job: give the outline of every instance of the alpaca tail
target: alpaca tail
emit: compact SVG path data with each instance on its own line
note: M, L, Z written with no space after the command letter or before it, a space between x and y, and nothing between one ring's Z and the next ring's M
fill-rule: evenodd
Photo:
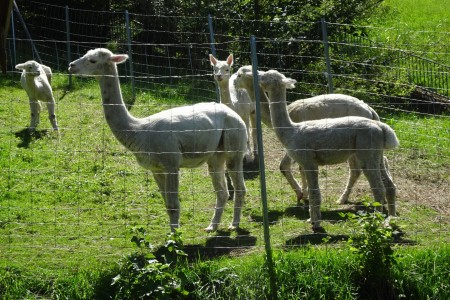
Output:
M400 144L398 139L394 131L391 127L384 123L380 122L378 122L379 125L383 131L384 135L384 149L393 149L399 146Z

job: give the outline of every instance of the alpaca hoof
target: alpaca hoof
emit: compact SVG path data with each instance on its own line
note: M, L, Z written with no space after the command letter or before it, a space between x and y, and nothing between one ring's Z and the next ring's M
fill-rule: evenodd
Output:
M218 226L216 224L215 226L211 224L206 228L205 229L204 228L205 232L210 233L216 231Z
M234 231L238 230L239 226L240 225L235 225L231 224L228 228L229 231Z
M348 199L340 199L336 201L337 204L344 205L349 203Z
M316 233L326 233L325 229L321 226L317 227L312 227L313 232Z

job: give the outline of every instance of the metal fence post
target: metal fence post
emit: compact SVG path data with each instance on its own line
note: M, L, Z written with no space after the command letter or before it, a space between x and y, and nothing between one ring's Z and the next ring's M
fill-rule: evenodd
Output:
M272 250L271 246L268 213L266 184L263 142L262 138L261 117L260 92L259 86L257 53L256 50L256 38L252 34L251 39L251 58L253 78L254 90L256 102L256 114L257 136L259 164L261 192L261 197L263 213L264 240L265 242L266 258L269 272L270 286L270 299L277 299L276 278L272 254Z
M69 8L66 4L65 9L65 14L66 32L66 36L67 56L67 61L68 61L67 65L72 61L71 56L70 34L69 14ZM68 79L68 85L70 89L72 86L72 76L69 72Z
M327 32L327 27L326 22L324 18L321 18L322 37L323 39L324 48L324 52L326 64L326 70L325 75L327 79L328 85L328 91L329 93L333 93L334 89L333 85L333 81L331 67L329 51L329 46Z
M42 64L42 61L40 57L36 47L31 37L31 35L29 31L17 5L15 1L14 2L14 8L17 13L17 14L27 36L31 44L34 55L36 55L36 60L37 58L38 62Z
M16 46L15 27L14 22L14 15L12 11L11 14L11 24L12 42L12 48L13 48L11 57L12 59L12 70L14 70L17 61Z
M133 62L132 54L131 35L131 31L128 10L125 10L125 16L126 28L128 47L128 52L130 68L131 85L132 89L132 94L133 100L134 100L136 96L135 91L134 77Z
M210 36L210 43L211 53L214 57L218 57L216 55L215 41L214 36L213 24L212 19L212 17L209 13L208 15L208 24ZM220 102L220 93L219 88L216 82L214 81L216 89L216 92L217 102Z

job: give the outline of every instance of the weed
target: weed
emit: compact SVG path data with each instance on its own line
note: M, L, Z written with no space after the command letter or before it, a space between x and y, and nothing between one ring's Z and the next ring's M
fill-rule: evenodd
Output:
M134 227L132 230L132 236L131 241L138 247L138 251L131 254L122 259L119 263L119 274L113 278L113 284L117 289L116 299L132 299L136 298L149 299L172 299L183 298L189 294L183 286L184 278L181 272L176 271L183 268L175 269L175 266L183 262L182 258L186 257L185 253L182 249L181 231L177 231L167 235L165 245L158 251L153 251L153 246L148 240L148 236L146 230L142 227Z
M359 269L356 280L360 288L360 295L365 299L395 299L395 294L393 284L391 268L395 263L394 251L391 246L394 240L395 224L389 219L385 219L385 215L375 209L382 205L377 202L372 203L365 203L367 210L344 214L353 226L355 230L348 240L348 244L351 251L357 256Z

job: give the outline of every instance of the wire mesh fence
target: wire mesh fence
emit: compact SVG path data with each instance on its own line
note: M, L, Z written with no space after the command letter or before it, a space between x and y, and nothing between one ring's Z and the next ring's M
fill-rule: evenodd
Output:
M385 122L395 129L401 144L400 148L385 153L389 160L392 177L397 186L397 204L400 220L406 228L405 243L449 243L449 137L448 96L449 52L424 53L420 45L391 45L375 32L394 30L360 27L371 37L340 34L348 24L331 24L324 21L311 24L276 21L232 20L215 17L194 18L189 16L173 17L79 10L40 3L35 6L36 14L46 18L31 18L23 25L15 12L8 41L9 73L15 73L14 65L33 58L52 68L55 75L54 89L61 132L60 136L47 132L50 125L42 114L40 128L32 135L25 129L29 116L28 100L24 91L17 92L18 83L3 87L6 96L1 99L2 170L0 224L1 264L28 262L47 268L57 267L71 268L90 260L113 261L131 249L130 230L133 226L144 226L156 244L163 242L169 226L165 205L151 172L138 165L133 154L125 149L115 138L104 119L98 86L88 79L72 77L71 90L66 89L69 83L68 64L93 48L106 47L117 53L129 53L130 59L118 68L125 102L133 116L144 117L166 109L193 103L219 101L208 56L214 50L218 59L224 60L231 52L235 55L234 70L251 63L250 32L256 36L259 68L263 70L275 69L297 80L296 88L288 92L288 101L329 93L332 85L333 91L355 96L370 104ZM197 169L180 169L181 226L185 244L201 252L216 255L264 249L263 214L261 207L261 188L257 169L246 169L247 192L239 231L231 232L226 229L231 220L233 203L228 201L218 233L205 233L214 209L215 196L206 165ZM297 202L296 195L279 171L279 164L285 152L272 129L264 125L262 129L271 244L275 249L322 243L323 235L312 234L308 210ZM361 177L353 191L350 204L343 206L335 203L344 188L348 171L346 163L320 167L319 178L323 200L321 210L324 225L331 239L340 240L350 231L340 213L359 209L361 202L373 198L367 180ZM308 28L289 39L265 34L294 28ZM229 26L246 29L247 34L229 36ZM437 33L440 42L448 41L450 33ZM295 165L294 176L300 180L300 173ZM328 36L326 43L323 35L324 29Z

